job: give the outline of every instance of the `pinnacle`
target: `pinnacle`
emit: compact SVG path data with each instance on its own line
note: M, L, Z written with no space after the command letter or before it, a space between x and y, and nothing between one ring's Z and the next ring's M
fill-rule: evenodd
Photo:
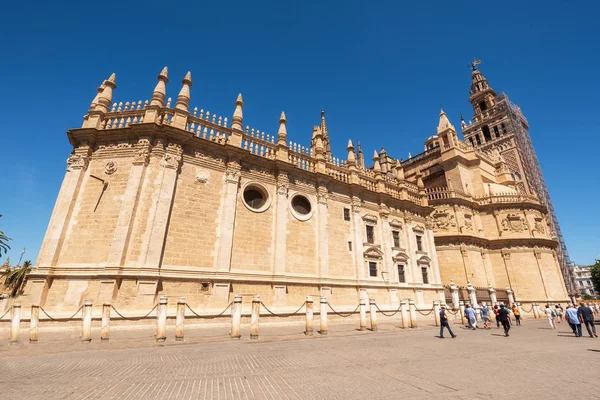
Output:
M287 122L285 112L284 114L283 110L280 116L280 122Z
M353 149L354 147L351 139L350 138L347 145L347 149L351 149L351 148Z
M239 93L236 100L236 103L242 103L243 106L243 100L242 95L243 94Z
M160 81L161 77L168 81L168 68L166 65L161 71L159 74L158 78Z
M112 73L108 79L109 82L116 83L116 74L114 73Z
M191 77L191 73L192 72L188 71L182 81L182 83L186 84L186 80L189 85L193 84L192 83Z
M379 156L379 155L375 149L374 152L373 158L375 159L377 158L378 160Z

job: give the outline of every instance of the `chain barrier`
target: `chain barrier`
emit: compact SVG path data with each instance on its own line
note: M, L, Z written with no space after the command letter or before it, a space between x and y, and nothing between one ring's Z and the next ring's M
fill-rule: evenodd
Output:
M533 311L533 305L531 305L531 307L529 311L526 310L523 306L522 304L521 306L522 310L527 313L529 313Z
M390 314L385 312L379 308L377 304L375 302L375 306L379 312L383 315L387 317L391 317L398 313L399 312L401 308L401 303L398 308L398 309L394 311L394 312Z
M0 318L0 320L4 318L11 310L12 307L10 307Z
M302 303L302 304L296 311L292 313L288 313L278 314L273 312L261 301L260 303L265 309L268 313L274 316L285 317L283 318L287 317L292 316L296 314L305 306L306 302Z
M155 304L154 306L146 315L138 317L126 317L119 312L115 307L111 305L111 307L115 312L118 315L122 318L126 320L132 320L134 321L146 318L147 317L157 308L158 304Z
M457 315L459 312L459 310L451 311L453 310L447 309L445 310L452 315Z
M228 305L222 312L216 315L201 315L197 313L190 307L188 303L185 303L185 305L196 317L206 319L211 319L216 318L221 316L232 306L233 302L232 302L228 304Z
M55 321L64 320L64 318L55 318L51 317L41 306L39 308L50 320ZM83 306L78 307L80 308L70 317L65 319L67 320L70 320L74 318L79 312L81 309L82 311Z
M424 313L422 312L418 309L416 309L417 312L423 316L428 316L433 313L433 311L436 309L432 308L428 313Z
M343 318L345 318L350 316L353 314L359 309L360 305L360 304L357 306L355 310L347 314L343 314L338 312L332 308L332 306L328 303L327 303L329 307L334 313L335 314Z

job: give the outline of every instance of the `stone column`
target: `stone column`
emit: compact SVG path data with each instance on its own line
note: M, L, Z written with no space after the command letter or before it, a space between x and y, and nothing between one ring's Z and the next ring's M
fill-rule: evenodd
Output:
M474 308L478 306L476 294L476 290L473 286L470 281L469 281L467 285L467 289L469 294L469 298L471 303Z
M185 308L186 304L185 297L179 297L177 302L176 315L176 326L175 341L184 341L184 328L185 312Z
M414 245L413 242L414 236L413 227L411 224L411 219L407 217L405 219L405 225L406 229L404 229L405 233L405 237L406 249L410 258L406 262L406 269L405 273L407 273L406 280L409 283L417 283L417 278L419 274L415 275L416 261L416 242Z
M407 306L407 302L404 298L402 301L401 299L401 307L402 327L404 329L408 329L410 325L409 315L409 311Z
M320 299L320 332L318 332L322 335L327 335L328 329L328 323L327 312L328 302L326 297L322 296Z
M354 255L357 277L359 279L365 279L365 270L363 252L364 254L363 243L363 226L362 219L360 215L360 199L357 197L352 197L352 217L353 221L354 241Z
M275 244L275 259L273 269L275 275L280 275L285 273L286 255L287 219L288 219L288 202L289 178L288 173L280 172L277 177L276 213Z
M359 306L359 330L361 331L365 331L366 329L366 299L361 297L360 299Z
M150 142L149 137L142 137L138 141L134 149L134 158L122 202L112 242L110 248L107 264L107 268L116 267L123 265L125 259L126 251L129 241L134 218L134 211L138 200L146 166L148 163L148 157L150 149Z
M430 266L431 266L430 271L432 273L430 279L430 283L442 284L440 269L437 255L437 251L435 245L435 241L433 231L433 224L428 221L426 234L428 237L428 246L429 244L428 252L430 256L431 261Z
M231 255L233 243L234 229L236 210L238 190L241 174L241 166L239 160L230 159L227 165L225 175L225 186L220 223L220 228L218 244L218 250L216 260L216 269L219 271L229 271L231 266Z
M30 342L36 343L38 340L39 310L39 306L37 305L32 305L31 307L30 326Z
M455 284L453 280L451 280L450 284L450 288L452 299L452 308L455 310L459 308L460 304L460 299L458 291L458 287Z
M319 277L326 277L329 275L328 270L329 263L328 244L328 234L327 230L328 224L328 209L327 205L328 197L328 192L325 184L321 182L317 189L317 203L318 216L317 220L318 226L318 241L317 243L319 255Z
M509 302L508 306L511 307L512 307L512 304L514 304L515 300L513 292L509 286L507 285L506 289L508 297L508 302Z
M307 296L306 301L306 324L305 335L308 336L312 336L313 334L313 300L312 296Z
M233 339L241 339L240 327L241 323L241 318L242 296L240 295L235 295L234 302L232 309L232 323L230 337Z
M250 339L259 339L259 321L260 307L261 303L259 294L253 297L252 304L251 312L250 331Z
M101 341L109 341L110 320L111 304L109 303L104 303L102 309L101 335Z
M92 152L90 146L85 142L80 145L70 156L67 161L68 166L55 205L39 254L37 263L39 272L46 270L50 267L56 265L73 210L75 206L75 202L82 184Z
M91 337L92 313L92 304L93 304L91 300L85 300L82 313L82 342L87 343L91 342L92 338Z
M18 343L20 339L20 331L21 309L21 305L18 301L12 305L11 315L10 334L9 333L10 341L9 339L10 344Z
M382 272L386 272L385 277L387 281L393 281L393 272L392 245L391 241L392 237L391 231L389 223L389 216L390 212L386 205L380 204L379 214L380 214L381 227L380 231L382 236L382 250L384 254L382 266Z
M375 299L370 298L369 301L370 305L369 312L370 319L371 329L373 332L377 331L377 323L376 306Z
M416 306L413 299L409 299L409 303L410 321L410 327L412 328L416 328L417 326Z
M489 293L490 297L491 305L492 307L497 304L497 300L496 291L494 287L490 284L490 285L488 288Z
M164 342L167 337L166 326L167 312L167 308L168 296L160 296L159 303L157 310L157 318L156 341L159 342Z
M169 220L176 182L182 158L182 148L180 144L174 143L169 143L163 157L162 162L163 169L158 191L156 203L149 214L149 221L152 221L150 228L150 234L147 246L145 250L145 259L143 265L157 271L160 267L161 259Z

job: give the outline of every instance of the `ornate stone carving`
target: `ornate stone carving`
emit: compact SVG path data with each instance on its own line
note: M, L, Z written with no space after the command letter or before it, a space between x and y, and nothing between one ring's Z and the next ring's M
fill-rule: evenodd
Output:
M452 227L456 227L456 223L454 215L450 214L447 210L437 210L433 215L434 230L448 230Z
M200 183L207 183L210 176L209 172L207 170L200 168L199 167L196 171L196 180Z
M138 149L134 157L133 164L146 164L148 163L148 159L150 152L148 147L144 147Z
M542 218L538 217L536 217L534 221L534 230L542 234L545 234L546 231L544 225Z
M163 159L163 163L166 168L174 169L178 169L181 159L181 155L179 154L166 153Z
M277 177L277 193L280 195L287 196L289 188L289 178L287 174L283 173L279 173Z
M226 182L231 183L239 183L239 182L241 175L241 167L240 163L236 160L230 160L227 164L226 170L225 172Z
M327 205L328 200L329 196L328 191L325 186L319 186L317 190L317 203Z
M464 230L468 232L472 232L474 230L473 223L473 216L470 214L464 214Z
M105 166L105 171L104 169L105 174L110 175L111 175L117 171L118 167L118 163L115 161L108 161Z
M356 197L352 197L351 202L352 211L355 213L359 213L361 209L361 202L360 198Z
M502 221L502 226L504 231L522 232L526 226L526 222L524 221L523 217L517 214L508 214Z
M88 159L79 154L71 154L67 160L67 170L70 171L76 169L81 169L87 167L88 161Z

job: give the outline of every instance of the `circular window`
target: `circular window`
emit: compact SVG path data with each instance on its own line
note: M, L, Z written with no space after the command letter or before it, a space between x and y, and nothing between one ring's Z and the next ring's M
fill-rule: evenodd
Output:
M311 201L304 195L297 194L292 197L290 204L291 211L295 218L304 221L310 219L312 215L313 209Z
M243 201L246 207L255 212L263 212L269 207L270 203L270 199L268 195L268 191L263 186L254 183L250 183L245 186L243 190Z

